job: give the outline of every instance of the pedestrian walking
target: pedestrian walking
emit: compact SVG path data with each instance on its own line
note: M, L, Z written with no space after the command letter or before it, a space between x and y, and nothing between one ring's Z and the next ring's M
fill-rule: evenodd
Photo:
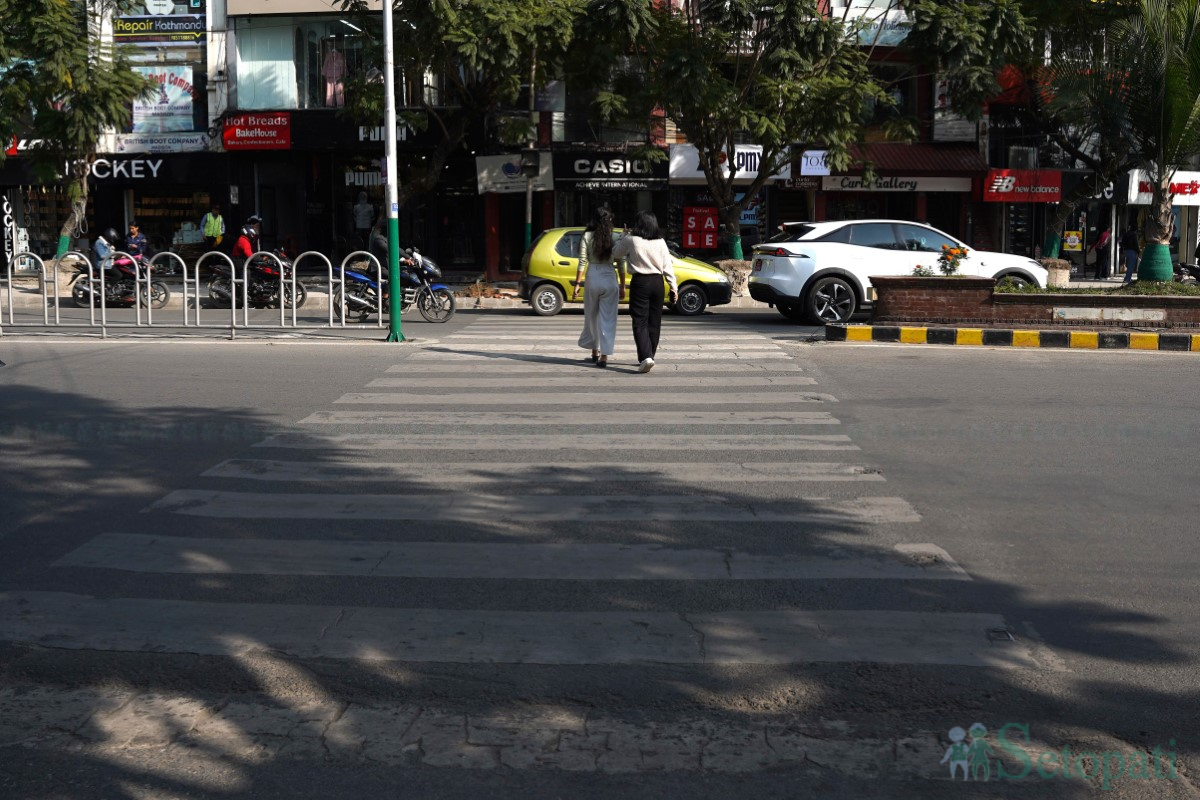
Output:
M206 247L210 250L216 250L221 243L226 232L225 223L221 211L220 203L212 203L210 211L202 218L201 227Z
M1134 275L1137 270L1140 254L1140 246L1136 223L1130 223L1127 230L1121 237L1120 246L1125 262L1125 272L1123 284L1128 285L1132 284Z
M1100 280L1108 279L1110 266L1109 259L1109 249L1111 242L1111 234L1108 228L1105 228L1099 235L1098 239L1089 248L1089 252L1095 251L1096 257L1096 278Z
M584 287L584 303L585 307L584 326L578 341L579 347L591 350L591 361L601 367L606 367L610 356L614 352L619 300L624 294L626 281L623 262L614 260L613 217L611 210L604 204L595 210L592 221L585 230L580 247L579 265L571 299L577 299L581 283Z
M664 277L670 286L670 302L676 302L678 288L671 255L654 214L648 210L638 214L636 225L613 245L613 259L625 259L630 273L630 311L640 373L649 372L655 364L654 358L660 339L662 309L664 297Z

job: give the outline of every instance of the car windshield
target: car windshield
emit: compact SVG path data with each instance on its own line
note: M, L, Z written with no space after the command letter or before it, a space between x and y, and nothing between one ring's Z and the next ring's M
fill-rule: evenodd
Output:
M811 225L800 223L786 223L780 227L783 228L766 241L772 243L799 241L810 233L814 229Z

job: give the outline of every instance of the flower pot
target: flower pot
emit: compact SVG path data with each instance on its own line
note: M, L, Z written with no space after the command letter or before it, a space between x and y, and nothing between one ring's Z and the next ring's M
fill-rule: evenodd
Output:
M1047 283L1049 287L1063 288L1068 286L1071 272L1071 263L1063 259L1057 259L1048 258L1040 260L1042 264L1047 270L1048 274Z

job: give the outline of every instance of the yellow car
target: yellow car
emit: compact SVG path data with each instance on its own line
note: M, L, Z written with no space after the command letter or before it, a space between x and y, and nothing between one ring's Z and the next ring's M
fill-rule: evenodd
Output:
M529 303L537 316L552 316L560 312L570 297L578 267L580 245L585 227L548 229L539 235L522 259L523 277L520 282L520 297ZM667 307L684 316L694 316L702 313L706 307L727 304L731 301L732 289L727 275L716 267L699 260L681 255L672 249L673 265L679 288L677 302ZM628 303L628 284L621 302ZM614 236L619 236L623 230L614 228ZM578 299L582 303L582 289Z

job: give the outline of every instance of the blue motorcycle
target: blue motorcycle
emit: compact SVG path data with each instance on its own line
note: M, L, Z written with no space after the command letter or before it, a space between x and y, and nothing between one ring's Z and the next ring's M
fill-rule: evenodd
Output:
M453 315L457 307L453 294L447 285L434 281L442 277L441 269L431 260L423 256L415 249L407 249L401 253L400 280L402 288L401 311L406 312L415 304L422 317L429 322L447 322ZM337 318L363 322L382 307L385 316L390 306L388 280L385 274L380 285L371 274L370 262L358 262L345 269L345 282L333 295L334 310Z

